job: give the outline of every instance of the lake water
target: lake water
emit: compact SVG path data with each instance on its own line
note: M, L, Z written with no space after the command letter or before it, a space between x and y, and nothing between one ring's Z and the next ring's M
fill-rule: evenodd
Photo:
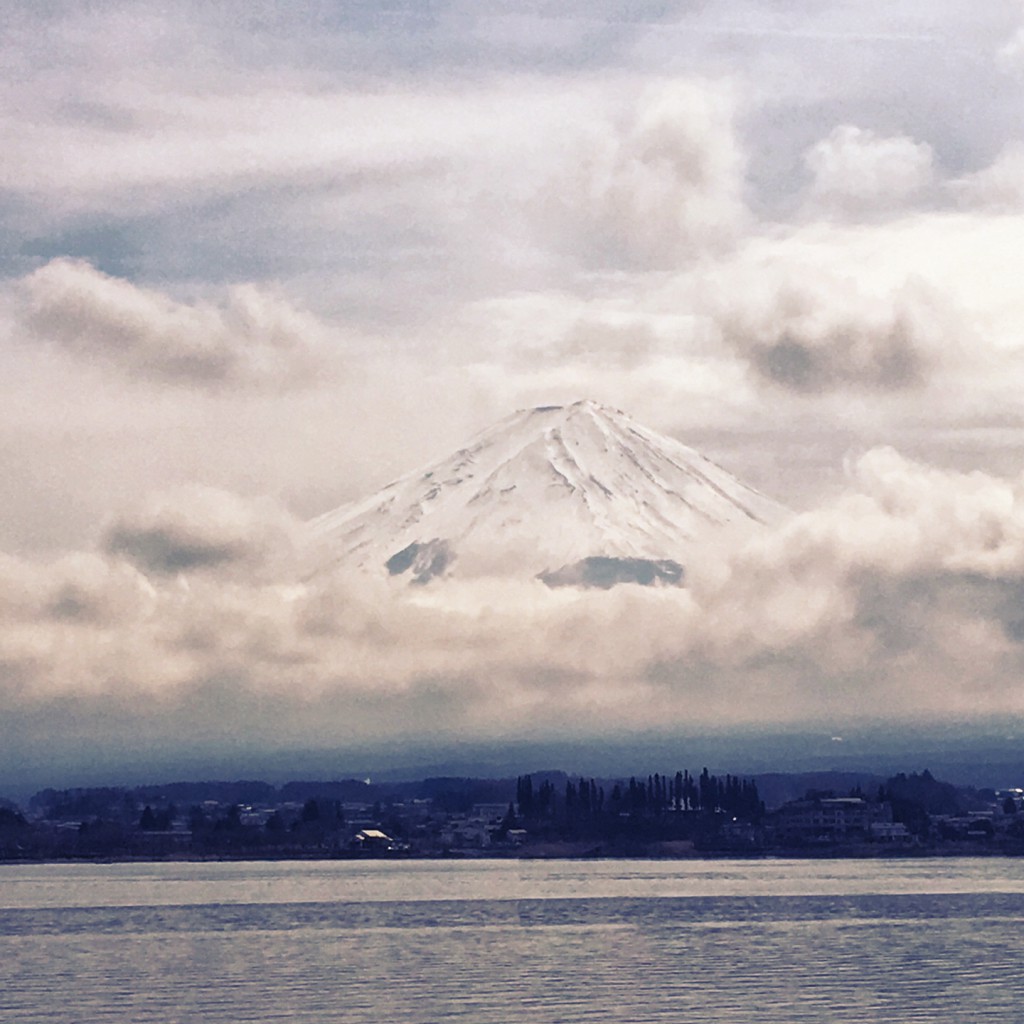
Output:
M16 1024L324 1022L473 1022L479 1024L602 1022L743 1022L1008 1022L1024 1015L1024 859L933 859L884 861L411 861L85 865L0 865L0 1021Z

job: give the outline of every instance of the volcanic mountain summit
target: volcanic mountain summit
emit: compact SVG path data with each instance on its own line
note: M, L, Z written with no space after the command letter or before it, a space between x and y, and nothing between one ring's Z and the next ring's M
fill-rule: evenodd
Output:
M373 495L324 514L310 523L310 558L316 574L338 568L359 568L423 584L442 576L533 575L548 584L609 587L617 583L681 585L688 561L707 546L738 542L760 528L785 519L788 511L685 445L640 426L624 413L587 400L564 406L544 406L516 412L485 431L449 457L404 476Z

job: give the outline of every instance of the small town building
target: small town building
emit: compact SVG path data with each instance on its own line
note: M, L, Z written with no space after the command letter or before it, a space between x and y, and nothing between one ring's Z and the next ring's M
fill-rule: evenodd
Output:
M860 841L865 841L871 838L873 824L892 824L891 806L887 803L873 804L860 797L813 797L784 804L774 815L775 835L780 842L800 845Z
M396 845L394 840L381 830L373 828L366 828L356 833L352 840L353 848L367 852L387 852L395 849Z

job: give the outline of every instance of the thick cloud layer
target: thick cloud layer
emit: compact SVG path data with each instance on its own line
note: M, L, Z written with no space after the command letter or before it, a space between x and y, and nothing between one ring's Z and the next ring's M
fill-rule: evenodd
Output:
M222 497L220 531L207 524L178 525L171 566L163 543L174 515L166 506L138 525L134 567L121 558L127 544L111 540L109 554L73 556L43 568L8 558L2 565L0 649L9 730L58 700L75 699L80 730L104 737L110 704L168 749L177 730L200 729L213 701L233 728L286 741L328 742L331 736L398 737L416 721L426 734L445 736L592 734L609 728L688 728L804 723L835 726L884 720L981 719L1024 712L1016 679L1024 663L1024 480L939 471L878 448L852 464L846 493L720 561L700 567L685 590L622 586L610 591L548 590L535 581L507 579L413 589L361 577L301 584L278 559L275 573L239 571L239 551L265 551L267 510Z

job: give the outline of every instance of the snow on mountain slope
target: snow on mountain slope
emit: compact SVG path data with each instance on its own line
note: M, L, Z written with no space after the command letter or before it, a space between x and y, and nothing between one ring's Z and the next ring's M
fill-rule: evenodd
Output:
M339 567L360 568L424 583L439 576L535 575L550 585L610 586L618 582L680 584L688 561L708 544L734 543L764 525L779 522L788 512L685 445L640 426L623 413L588 401L565 406L546 406L518 412L497 423L451 456L398 479L374 495L322 515L310 524L309 564L311 576Z

